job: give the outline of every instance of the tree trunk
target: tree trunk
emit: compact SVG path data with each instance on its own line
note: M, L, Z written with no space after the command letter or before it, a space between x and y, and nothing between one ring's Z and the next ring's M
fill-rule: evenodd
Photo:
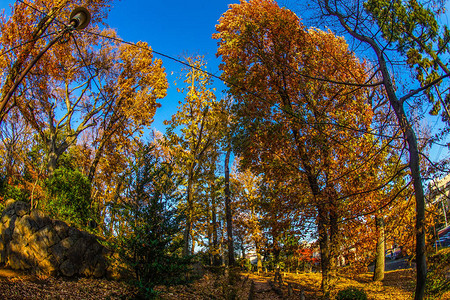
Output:
M230 189L229 166L229 162L231 154L231 146L227 150L225 158L225 208L227 228L227 236L228 256L228 260L229 266L233 266L235 262L234 255L233 235L232 228L232 213L231 208Z
M213 239L213 231L212 216L212 212L211 207L209 204L209 202L206 203L207 209L207 230L208 248L209 264L212 265L213 265L213 256L214 252Z
M220 259L218 245L218 234L217 232L218 228L217 223L217 219L216 206L215 197L213 197L212 208L212 227L213 247L213 251L214 249L213 256L213 265L215 266L219 266L220 264Z
M373 279L375 281L380 281L384 279L385 261L385 242L384 225L384 221L382 216L377 214L375 217L376 229L377 234L376 253L374 272Z
M262 259L260 247L258 242L256 240L255 243L255 249L257 257L257 269L258 275L261 271L262 273Z
M119 130L120 126L113 127L116 122L120 122L120 118L116 117L109 122L107 127L103 130L108 133L104 135L101 140L96 152L93 160L90 166L89 171L88 178L91 183L93 182L99 162L103 155L105 150L105 147L115 133ZM118 103L119 105L122 103L122 99L121 97Z
M48 157L47 170L49 175L53 175L57 168L58 168L58 164L60 156L67 150L69 146L67 142L63 142L61 145L57 146L56 135L52 135L50 139L49 138L48 152L49 150Z
M52 152L49 153L48 158L47 170L49 175L53 175L57 168L58 157L56 153L52 151Z
M225 266L226 257L225 256L225 242L224 238L225 234L225 229L223 226L221 229L221 234L220 253L221 265L224 266Z
M193 188L193 168L191 167L188 174L187 197L187 202L186 221L184 234L183 241L183 249L182 254L183 256L187 256L191 254L190 251L190 242L192 226L193 200L192 190Z
M327 227L328 223L328 214L326 210L321 203L317 206L318 210L318 225L319 241L321 260L322 279L321 288L326 298L329 298L331 290L332 274L331 270L330 251L329 239Z
M220 266L220 258L218 254L218 236L217 229L218 231L217 220L217 213L215 192L215 185L214 181L212 182L210 186L211 208L211 234L210 250L211 256L211 265L216 266Z
M195 241L192 229L192 223L191 225L191 230L190 235L192 242L192 246L190 250L190 254L193 255L194 255L195 251L194 253L195 249L196 241Z
M335 198L329 200L332 205L329 211L329 217L330 239L329 243L330 255L330 277L329 282L331 287L333 287L335 283L336 277L336 273L337 259L341 251L339 239L338 212L337 208L335 204ZM334 193L332 197L337 197Z
M338 231L337 222L337 213L335 207L330 217L330 214L330 208L322 202L326 201L330 201L331 197L324 199L324 193L320 189L318 179L307 155L304 147L300 141L300 136L297 130L291 129L297 146L297 150L309 184L318 212L317 220L319 239L318 237L321 257L322 282L321 287L325 298L329 298L334 278L335 260L334 256L337 250L337 245L333 245L337 240ZM330 236L328 230L330 226L330 218L332 218L331 223L336 227L331 228Z
M88 181L92 183L94 179L96 173L97 167L103 154L104 148L106 144L106 139L102 139L100 143L99 147L98 147L93 160L90 166L89 171L88 178L90 180Z
M415 300L423 299L425 290L427 270L426 261L425 234L425 200L420 171L420 161L416 135L411 125L408 121L403 105L397 97L394 90L393 85L391 81L383 54L380 53L379 59L386 89L390 103L397 117L398 123L403 132L404 137L408 144L409 158L409 164L415 193L416 205L416 268L417 272L416 277L416 281Z

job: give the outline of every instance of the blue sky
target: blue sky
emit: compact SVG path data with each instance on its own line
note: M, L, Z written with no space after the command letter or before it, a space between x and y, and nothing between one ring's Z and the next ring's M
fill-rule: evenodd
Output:
M239 3L239 0L197 0L193 1L177 0L154 0L150 1L134 0L116 1L109 15L107 22L110 27L116 30L119 36L123 39L130 42L145 41L156 51L179 59L185 55L204 55L208 63L208 71L219 76L218 66L221 60L215 57L217 46L217 41L212 39L212 35L215 31L215 27L221 15L227 10L230 3ZM157 110L153 127L160 131L164 132L163 120L168 119L176 112L177 103L183 96L177 93L174 87L174 81L178 78L182 65L162 57L163 64L166 68L169 84L168 96L160 101L162 107ZM218 85L218 92L217 97L221 96L219 92L225 88L217 79L213 82Z

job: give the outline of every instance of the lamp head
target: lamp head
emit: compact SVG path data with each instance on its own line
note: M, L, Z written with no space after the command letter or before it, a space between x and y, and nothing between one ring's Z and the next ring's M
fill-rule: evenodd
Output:
M86 8L82 7L76 7L72 12L70 16L70 24L73 25L74 29L79 30L81 30L87 27L90 22L91 18L91 16L89 12Z

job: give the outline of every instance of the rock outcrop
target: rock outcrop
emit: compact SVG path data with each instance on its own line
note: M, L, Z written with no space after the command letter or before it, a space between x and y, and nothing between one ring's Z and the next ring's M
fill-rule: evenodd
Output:
M31 210L29 204L20 201L8 200L0 220L0 262L14 269L30 270L53 275L97 277L105 277L108 267L107 260L108 250L99 243L96 236L71 227L64 222L52 219L39 210L35 209Z

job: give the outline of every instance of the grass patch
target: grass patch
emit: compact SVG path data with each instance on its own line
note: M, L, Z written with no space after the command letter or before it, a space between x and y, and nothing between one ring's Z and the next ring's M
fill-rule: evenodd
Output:
M385 279L381 282L373 282L372 279L373 273L366 273L353 277L339 276L334 284L334 288L332 294L335 297L339 291L352 287L353 287L363 290L367 295L367 299L390 299L397 300L411 299L414 291L414 280L415 272L411 269L407 269L401 270L390 271L385 273ZM290 282L296 288L294 289L298 294L302 289L307 299L319 299L322 295L320 288L321 280L321 273L307 273L305 274L289 274L285 277L287 282Z
M440 250L436 253L432 255L428 258L428 268L426 293L426 299L450 299L450 248L445 248Z

